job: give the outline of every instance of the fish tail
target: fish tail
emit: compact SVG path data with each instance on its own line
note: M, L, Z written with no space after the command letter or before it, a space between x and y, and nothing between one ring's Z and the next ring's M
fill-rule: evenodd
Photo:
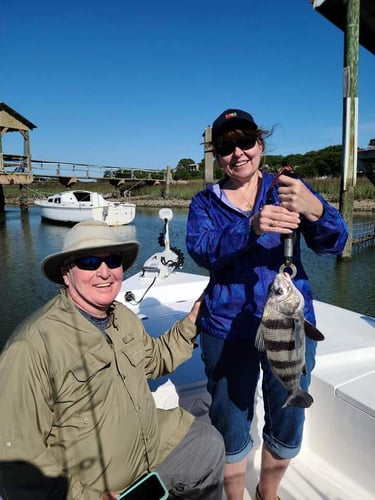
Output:
M283 408L289 407L291 406L296 407L307 408L311 406L313 402L313 399L311 395L301 389L299 389L291 394L290 394L282 407Z

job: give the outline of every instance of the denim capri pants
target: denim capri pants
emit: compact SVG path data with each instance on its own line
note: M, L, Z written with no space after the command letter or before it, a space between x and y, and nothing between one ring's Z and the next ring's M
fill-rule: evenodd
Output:
M207 387L212 399L209 413L212 424L216 427L223 436L226 450L225 462L230 463L237 463L247 456L253 445L250 429L254 414L254 400L261 367L263 371L262 391L263 395L265 424L263 430L263 440L268 449L280 458L289 459L297 455L301 447L304 419L304 409L293 407L282 408L288 395L287 390L273 374L265 354L258 351L254 344L254 340L229 340L215 337L205 332L201 332L200 341L203 360L207 377ZM315 363L316 342L306 338L306 375L301 375L301 388L307 391L311 379L310 375Z

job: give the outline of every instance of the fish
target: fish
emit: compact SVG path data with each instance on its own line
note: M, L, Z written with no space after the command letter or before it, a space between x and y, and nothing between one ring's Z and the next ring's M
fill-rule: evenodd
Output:
M302 293L295 287L289 272L277 273L269 288L260 324L258 328L255 340L255 344L260 352L265 352L273 373L280 381L288 391L288 396L282 408L293 406L296 407L307 408L311 406L314 398L300 387L301 374L306 374L305 359L305 336L317 341L324 341L324 335L314 326L304 318L304 299Z

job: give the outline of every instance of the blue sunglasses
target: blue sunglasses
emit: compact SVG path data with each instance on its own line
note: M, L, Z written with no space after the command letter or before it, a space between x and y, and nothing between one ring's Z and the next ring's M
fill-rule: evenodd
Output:
M98 269L103 261L107 266L108 268L113 269L120 267L123 261L122 255L114 254L103 257L93 256L86 256L80 257L71 262L75 263L77 267L81 270L94 270Z

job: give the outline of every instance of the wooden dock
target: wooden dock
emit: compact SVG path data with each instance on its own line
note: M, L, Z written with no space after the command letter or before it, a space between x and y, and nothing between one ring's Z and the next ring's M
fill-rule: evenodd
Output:
M116 180L124 182L137 182L141 181L150 184L164 182L168 182L168 168L161 170L133 168L95 164L77 163L68 162L30 159L30 169L25 162L26 157L21 155L4 155L3 167L0 173L0 184L6 185L13 184L28 184L39 178L67 178L89 180Z

